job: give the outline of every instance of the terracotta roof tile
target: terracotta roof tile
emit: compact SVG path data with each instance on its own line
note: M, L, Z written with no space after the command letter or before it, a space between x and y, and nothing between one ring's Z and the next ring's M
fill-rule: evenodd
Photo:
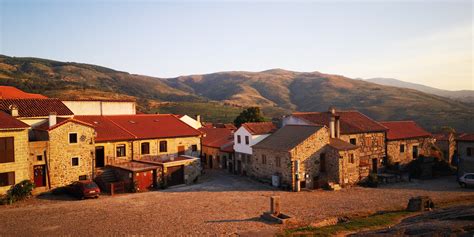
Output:
M390 130L387 131L387 139L390 140L396 140L413 138L422 137L428 137L432 134L428 132L418 125L416 122L412 121L391 121L389 122L379 122Z
M474 133L465 133L461 135L456 139L459 141L461 141L474 142Z
M15 104L18 108L19 112L19 117L41 117L48 116L51 112L55 112L57 115L62 116L73 115L72 111L58 99L0 99L0 110L10 114L10 106Z
M169 114L141 114L137 115L122 115L100 116L76 116L73 118L93 125L97 133L96 142L110 141L127 140L147 139L162 138L181 137L200 136L202 133L183 122L176 116Z
M261 141L253 146L251 148L259 148L276 150L283 151L289 151L301 143L322 128L322 126L308 125L286 125Z
M233 132L230 130L226 128L209 128L204 127L202 128L198 129L206 135L202 138L202 145L205 146L217 148L220 148L225 145L232 141L233 141Z
M275 125L271 122L253 122L249 123L245 123L241 125L249 132L253 135L268 134L273 132L277 129Z
M11 116L10 115L0 111L0 129L25 129L30 127L30 126L15 118Z
M57 118L56 122L57 122L54 126L50 127L49 126L49 121L47 120L38 126L34 127L35 130L39 130L50 131L63 125L69 122L72 122L86 126L87 126L91 127L95 129L95 127L91 124L85 122L72 118Z
M48 97L38 94L28 93L14 87L8 86L0 86L0 99L44 99Z
M357 111L337 111L335 115L340 117L340 126L341 134L351 134L358 133L375 132L379 132L386 131L387 128L363 114ZM332 116L330 112L296 112L291 115L316 125L324 125L329 127L330 120Z

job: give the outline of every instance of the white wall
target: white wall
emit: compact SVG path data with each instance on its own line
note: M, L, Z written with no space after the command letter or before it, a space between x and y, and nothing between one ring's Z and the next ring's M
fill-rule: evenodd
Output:
M181 117L180 120L187 124L196 129L201 128L202 126L201 122L198 121L187 115L185 115Z
M111 101L69 101L61 101L76 115L132 115L136 114L136 109L135 102Z
M248 132L244 127L240 127L234 134L234 148L235 152L248 154L252 155L253 153L252 149L251 147L270 135L270 134L253 135ZM245 144L245 137L248 136L249 138L249 145ZM241 137L241 143L239 144L237 138L239 134Z

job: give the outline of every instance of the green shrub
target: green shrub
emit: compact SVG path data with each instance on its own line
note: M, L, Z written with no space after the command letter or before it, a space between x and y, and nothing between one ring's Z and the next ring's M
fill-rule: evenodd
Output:
M378 185L378 177L376 173L370 173L368 177L367 184L368 187L377 187Z
M25 199L31 196L31 193L35 187L34 183L33 183L29 180L24 180L19 183L14 185L8 190L6 195L5 196L2 201L3 204L11 204L17 201L20 201Z

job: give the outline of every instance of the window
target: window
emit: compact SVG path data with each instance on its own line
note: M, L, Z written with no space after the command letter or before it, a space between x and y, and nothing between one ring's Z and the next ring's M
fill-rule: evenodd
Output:
M263 155L262 153L262 164L266 164L266 155Z
M281 158L279 157L275 157L275 161L276 167L281 167Z
M357 141L356 143L356 138L351 138L350 141L351 144L356 145Z
M122 157L126 156L126 148L125 144L121 144L123 145L117 145L116 150L116 156L118 157Z
M354 160L354 154L349 154L349 161L351 164L355 164L354 163L355 158Z
M237 143L240 144L241 144L241 136L239 135L237 135Z
M197 151L197 145L192 145L192 151L195 152Z
M326 172L325 159L325 153L321 153L320 156L320 172Z
M418 158L418 146L413 146L413 150L412 155L413 158Z
M472 154L473 148L469 147L468 147L466 151L467 156L472 156Z
M69 136L69 142L70 144L74 144L77 143L77 133L70 133Z
M42 161L43 160L43 156L41 155L37 155L37 161Z
M148 142L143 142L145 143L141 143L141 154L147 155L145 154L150 154L150 143Z
M5 138L0 138L0 163L4 163L13 162L15 161L14 156L14 138L12 137L3 137Z
M404 153L405 151L405 145L401 144L400 147L400 153Z
M79 180L87 180L87 175L81 175L80 177L79 175Z
M15 183L15 173L13 172L7 172L5 173L0 173L0 187L14 185Z
M159 146L160 152L167 152L167 141L160 141Z
M79 158L77 157L73 157L72 160L72 166L79 166Z
M249 136L245 136L245 144L248 145L249 145Z

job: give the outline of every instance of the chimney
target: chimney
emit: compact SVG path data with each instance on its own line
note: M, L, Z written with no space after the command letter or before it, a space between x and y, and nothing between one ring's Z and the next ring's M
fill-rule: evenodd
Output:
M335 138L336 134L335 133L335 116L331 115L330 120L329 126L330 128L330 138Z
M10 108L10 113L12 117L18 117L19 115L19 111L17 106L15 105L10 105L9 110Z
M49 121L49 127L51 127L55 125L56 125L57 121L57 116L56 112L50 112L48 119Z
M336 138L339 138L340 136L340 116L335 116L335 134Z
M201 121L201 115L197 114L199 115L196 115L196 121L200 123Z
M336 111L335 107L331 106L332 107L328 107L330 108L328 109L331 114L334 115L335 115Z

